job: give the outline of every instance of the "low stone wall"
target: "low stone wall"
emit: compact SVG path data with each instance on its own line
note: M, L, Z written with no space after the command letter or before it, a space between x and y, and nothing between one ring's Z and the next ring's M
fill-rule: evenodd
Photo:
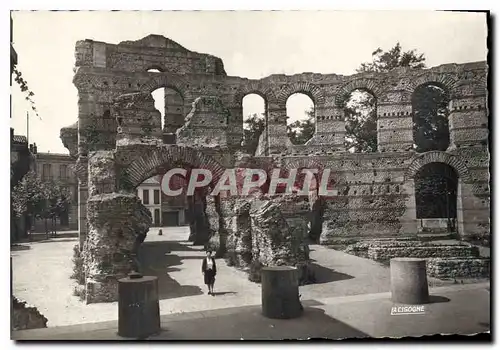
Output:
M442 279L457 278L488 278L490 269L490 260L479 258L480 254L478 248L467 243L451 244L440 244L429 242L424 242L407 238L395 240L386 240L382 239L367 241L361 241L348 246L343 252L381 262L388 262L391 258L402 257L423 258L427 260L427 272L428 276Z
M12 313L12 330L16 331L19 330L31 329L40 328L46 328L48 320L38 311L36 307L28 306L26 302L21 301L14 296L12 299L13 306Z
M477 247L466 245L435 245L427 244L429 245L387 246L372 246L368 248L368 258L377 261L387 261L392 258L399 257L424 258L450 258L454 257L467 258L474 258L479 257L479 251Z
M374 247L402 247L404 248L409 247L424 246L429 245L422 242L418 241L411 238L405 238L396 240L392 239L387 240L383 239L377 240L368 240L360 241L354 244L347 246L344 251L346 253L365 258L371 258L369 255L369 248Z
M427 274L432 277L443 279L454 278L489 278L490 274L490 260L477 258L475 259L451 258L432 258L427 260Z

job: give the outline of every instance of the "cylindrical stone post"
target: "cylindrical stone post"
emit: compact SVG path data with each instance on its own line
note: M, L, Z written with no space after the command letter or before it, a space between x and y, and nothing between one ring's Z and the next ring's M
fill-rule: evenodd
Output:
M272 267L263 267L261 271L262 307L262 312L265 317L276 319L289 319L299 317L304 311L299 299L299 278L297 268L284 266L274 266Z
M394 303L409 304L423 304L429 302L429 294L426 270L426 260L417 258L394 258L390 260L391 288L392 300Z
M160 320L158 290L157 277L151 276L142 276L138 274L131 274L129 277L118 280L118 335L129 338L142 339L160 332Z

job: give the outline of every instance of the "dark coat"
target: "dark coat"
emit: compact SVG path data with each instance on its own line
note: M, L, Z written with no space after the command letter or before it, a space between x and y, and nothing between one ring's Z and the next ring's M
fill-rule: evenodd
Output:
M207 269L207 258L206 256L203 260L202 265L202 273L205 273ZM216 263L214 258L212 257L211 257L213 265L213 272L214 276L216 275L217 271Z

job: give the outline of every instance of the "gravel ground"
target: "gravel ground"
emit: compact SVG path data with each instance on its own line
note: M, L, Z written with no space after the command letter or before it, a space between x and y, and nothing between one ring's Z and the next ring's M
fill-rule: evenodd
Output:
M159 237L157 229L151 229L140 253L140 259L146 274L158 276L160 307L161 315L176 313L199 311L260 304L260 285L248 281L246 274L232 267L228 267L222 259L217 261L218 272L215 290L219 294L215 296L208 296L201 275L201 258L205 255L200 247L195 247L186 241L189 233L187 227L163 228L163 235ZM72 273L72 249L79 239L70 238L56 238L21 244L13 247L11 254L13 261L13 290L15 296L37 307L48 319L48 327L94 322L117 320L117 303L86 304L73 295L73 290L76 283L69 278ZM317 245L312 245L311 251L317 283L300 287L301 299L306 300L342 296L386 292L390 291L390 276L388 268L376 262L358 257ZM444 284L444 282L431 280L431 287Z

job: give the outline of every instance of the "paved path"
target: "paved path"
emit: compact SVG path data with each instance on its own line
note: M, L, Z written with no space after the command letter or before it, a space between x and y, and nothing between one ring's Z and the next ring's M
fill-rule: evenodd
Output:
M382 293L325 299L304 302L305 311L301 317L289 320L276 320L264 318L258 305L170 315L161 317L161 333L150 338L168 340L230 340L249 339L272 340L322 338L333 339L341 339L359 337L402 337L441 334L460 334L471 335L490 331L490 310L488 284L476 284L474 285L456 285L431 289L431 303L425 305L425 313L418 315L391 315L392 304L388 297L388 293ZM117 334L117 321L100 323L13 332L13 340L52 340L56 339L75 340L122 340Z
M140 253L140 258L145 274L158 276L159 282L160 312L162 315L260 304L261 292L260 285L249 281L245 273L232 267L228 267L223 260L217 260L218 273L215 289L218 296L207 296L201 273L201 258L205 255L200 247L194 247L187 240L189 232L187 227L175 227L163 229L163 235L159 237L157 229L151 229ZM77 238L57 238L39 242L24 243L12 251L13 263L13 285L14 295L37 307L49 320L48 327L94 322L117 320L117 303L102 303L86 305L73 295L73 289L76 283L69 278L72 272L72 248L77 242ZM302 300L318 299L353 295L388 292L390 287L389 268L375 262L316 245L311 247L311 257L315 260L314 267L318 283L300 287ZM431 286L439 285L433 282Z
M164 235L159 237L156 229L151 230L140 254L140 258L147 273L159 276L160 314L187 312L256 304L260 303L260 285L248 281L245 273L229 267L222 260L218 260L218 274L215 291L221 294L214 297L207 295L201 272L201 258L205 255L200 247L194 247L186 240L188 236L188 227L163 229ZM78 238L56 238L43 241L24 243L14 248L11 254L13 261L13 290L15 296L37 307L42 314L48 318L48 327L85 323L108 321L117 319L117 303L102 303L86 305L73 295L73 289L76 284L71 278L73 246L78 242Z

